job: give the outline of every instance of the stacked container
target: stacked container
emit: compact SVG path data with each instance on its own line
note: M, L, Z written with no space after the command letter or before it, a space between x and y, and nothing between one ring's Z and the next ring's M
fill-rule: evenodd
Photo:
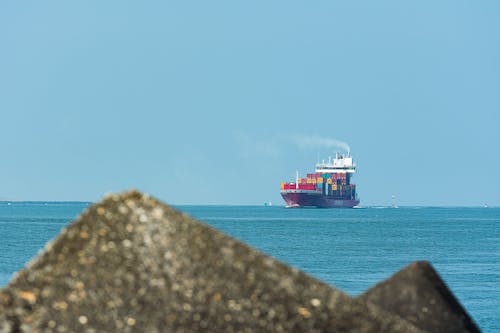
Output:
M293 190L297 189L302 190L309 190L319 192L323 195L332 196L341 199L355 199L356 190L354 184L350 184L350 174L346 173L311 173L306 175L308 177L298 179L298 184L294 183L287 183L285 182L281 183L281 190Z

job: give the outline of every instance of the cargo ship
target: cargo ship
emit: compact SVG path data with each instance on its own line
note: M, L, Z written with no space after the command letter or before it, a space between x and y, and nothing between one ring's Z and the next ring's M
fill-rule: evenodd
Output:
M359 204L360 201L356 192L356 185L351 183L351 179L356 170L356 167L350 154L344 155L338 152L333 160L330 156L327 162L324 160L320 163L316 164L315 173L307 174L307 178L299 178L298 171L295 182L282 182L280 193L289 208L298 207L342 208L351 208Z

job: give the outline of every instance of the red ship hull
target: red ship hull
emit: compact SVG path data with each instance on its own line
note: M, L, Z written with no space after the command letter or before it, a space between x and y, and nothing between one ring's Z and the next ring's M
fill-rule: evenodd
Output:
M340 197L336 197L324 195L316 191L298 190L282 190L281 194L283 198L287 204L287 207L308 207L331 208L351 208L359 204L360 201L358 200L349 199Z

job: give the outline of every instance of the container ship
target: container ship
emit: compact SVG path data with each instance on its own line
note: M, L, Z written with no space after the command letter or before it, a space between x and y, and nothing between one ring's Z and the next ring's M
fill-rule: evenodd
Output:
M356 192L356 185L351 183L351 179L356 170L356 166L353 162L353 159L350 154L344 155L338 152L333 160L331 157L326 161L316 164L315 173L307 174L307 178L300 178L297 171L296 182L282 182L280 192L288 207L309 207L332 208L351 208L359 204L359 199Z

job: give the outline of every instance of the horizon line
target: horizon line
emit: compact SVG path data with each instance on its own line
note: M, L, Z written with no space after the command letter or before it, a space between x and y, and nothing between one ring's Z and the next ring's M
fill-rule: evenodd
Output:
M475 208L500 208L500 205L454 205L452 204L440 205L406 204L402 205L398 205L395 207L391 205L373 204L359 205L358 208L399 208ZM239 203L168 203L163 200L159 199L158 200L170 206L213 206L244 207L244 206L251 207L285 207L285 204L272 204L270 205L265 203L259 204L255 203L251 204ZM0 204L13 203L72 203L95 204L101 201L75 200L10 200L0 199ZM316 207L308 207L312 209Z

